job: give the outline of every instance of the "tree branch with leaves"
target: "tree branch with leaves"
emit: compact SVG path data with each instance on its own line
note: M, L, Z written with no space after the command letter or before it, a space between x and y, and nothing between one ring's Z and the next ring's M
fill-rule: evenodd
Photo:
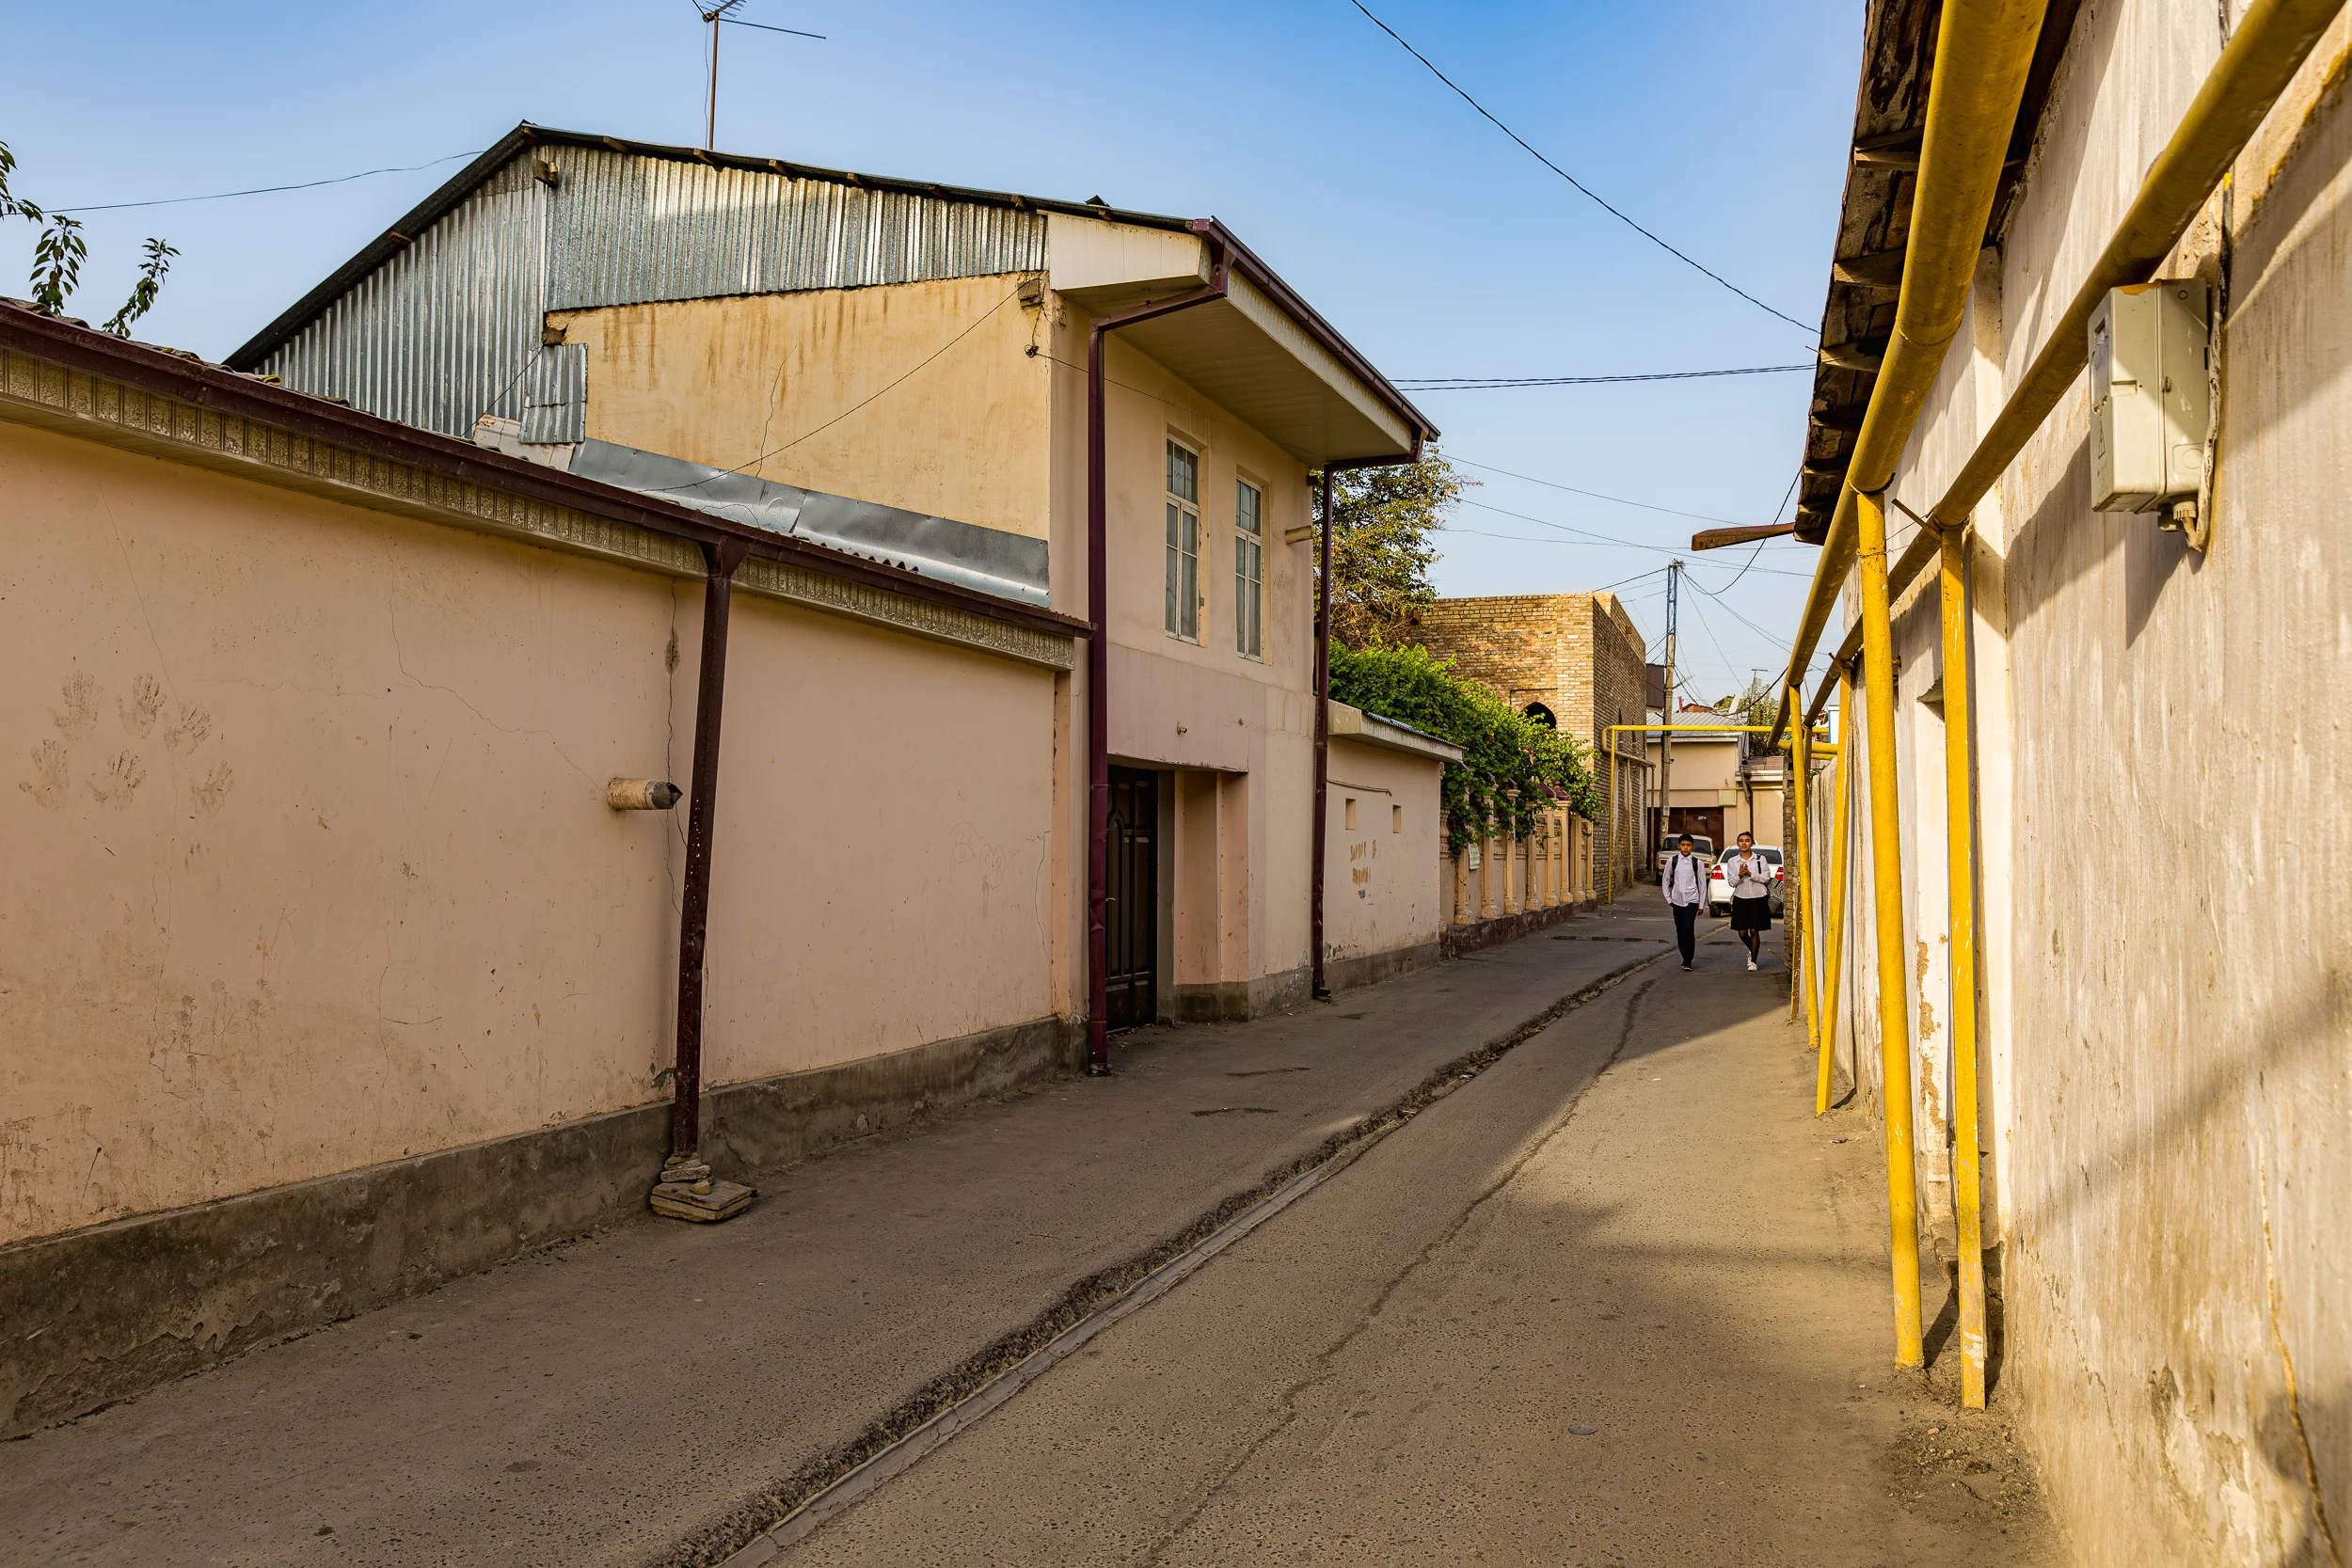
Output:
M1399 645L1410 641L1419 612L1437 599L1427 573L1440 552L1429 537L1443 526L1446 512L1474 482L1466 480L1435 450L1418 464L1375 468L1339 470L1332 475L1332 631L1336 641L1356 648ZM1314 509L1320 525L1320 486Z
M14 194L10 184L18 164L7 143L0 143L0 219L22 218L40 227L30 281L33 306L43 314L62 317L67 302L79 286L81 269L88 254L80 220L69 214L46 211ZM129 298L103 325L105 330L119 338L128 338L130 325L152 309L177 248L151 236L143 246L145 259Z

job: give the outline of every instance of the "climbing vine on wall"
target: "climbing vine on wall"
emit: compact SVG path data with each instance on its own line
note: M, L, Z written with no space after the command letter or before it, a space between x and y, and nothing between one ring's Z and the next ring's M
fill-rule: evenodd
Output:
M1445 767L1441 803L1452 852L1458 857L1496 819L1514 837L1530 832L1540 811L1558 804L1590 820L1600 815L1600 801L1581 749L1573 738L1523 716L1491 689L1454 672L1453 660L1436 658L1422 647L1352 649L1335 642L1331 652L1331 694L1335 699L1444 738L1465 749L1464 761Z

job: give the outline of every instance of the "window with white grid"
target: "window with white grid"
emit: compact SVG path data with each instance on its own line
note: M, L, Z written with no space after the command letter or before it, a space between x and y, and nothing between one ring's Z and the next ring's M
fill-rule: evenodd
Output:
M1263 492L1246 481L1237 481L1234 551L1235 623L1237 653L1251 658L1263 658Z
M1199 573L1200 533L1199 461L1197 454L1170 439L1167 449L1167 546L1165 628L1168 635L1198 641L1200 596Z

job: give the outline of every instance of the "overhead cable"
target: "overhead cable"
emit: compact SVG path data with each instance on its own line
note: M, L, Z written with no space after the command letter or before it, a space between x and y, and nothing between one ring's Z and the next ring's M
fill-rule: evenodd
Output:
M1680 250L1619 210L1525 140L1449 77L1427 57L1362 4L1362 0L1349 0L1352 5L1485 119L1586 198L1653 244L1756 307L1812 336L1818 329L1773 308Z
M483 149L445 156L421 165L377 168L328 179L298 183L196 196L50 209L55 212L75 214L143 208L215 200L317 188L390 173L412 172L434 167L453 161L479 156Z
M1464 497L1457 503L1549 528L1602 546L1646 550L1677 558L1685 553L1677 549L1600 533L1529 515L1515 512ZM1758 571L1783 576L1809 578L1811 574L1807 573L1758 567Z
M1465 377L1391 378L1391 384L1400 389L1419 391L1516 388L1670 381L1788 372L1814 370L1812 363L1791 364L1697 371L1548 377Z

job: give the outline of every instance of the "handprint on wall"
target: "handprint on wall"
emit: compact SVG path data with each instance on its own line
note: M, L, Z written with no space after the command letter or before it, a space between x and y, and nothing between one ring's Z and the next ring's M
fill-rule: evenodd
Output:
M93 678L86 672L76 672L64 682L61 689L65 705L63 710L52 714L56 728L69 738L83 738L94 732L98 720L98 688Z
M112 758L103 777L88 782L92 796L102 804L115 811L127 810L137 788L145 781L146 773L143 763L135 753L125 752Z
M54 740L44 740L32 748L33 779L20 782L20 789L30 795L38 804L53 809L61 806L68 797L70 785L70 754L63 745Z
M143 737L150 734L166 701L166 696L160 682L153 675L142 674L135 679L130 694L119 704L119 709L125 728L135 736Z
M167 727L164 737L167 748L176 754L183 754L191 751L209 736L212 721L208 711L201 706L183 703L180 706L176 722Z

